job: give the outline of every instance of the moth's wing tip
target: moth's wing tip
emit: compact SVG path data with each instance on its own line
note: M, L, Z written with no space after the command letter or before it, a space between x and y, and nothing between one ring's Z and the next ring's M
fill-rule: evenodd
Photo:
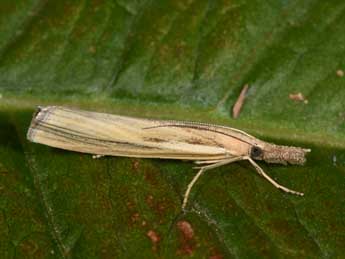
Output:
M35 114L37 114L42 111L46 112L47 111L54 109L55 109L59 106L50 105L52 106L46 106L38 105L36 106L36 110Z
M28 130L26 136L28 141L35 142L34 138L36 130L36 129L38 122L37 118L42 110L43 107L38 105L34 113L33 114L31 122Z
M26 136L27 140L32 141L30 142L34 142L35 131L36 131L34 123L33 125L33 120L35 119L33 119L27 132Z
M33 126L33 123L38 120L41 119L39 118L43 116L41 114L42 110L44 112L46 109L46 107L42 106L37 106L35 111L33 115L30 127Z
M39 125L43 122L45 121L52 109L53 109L57 106L44 106L38 105L34 113L26 136L29 141L35 142L35 137L38 126Z
M33 115L33 119L35 119L40 112L44 109L44 106L42 106L38 105L36 108L36 109Z

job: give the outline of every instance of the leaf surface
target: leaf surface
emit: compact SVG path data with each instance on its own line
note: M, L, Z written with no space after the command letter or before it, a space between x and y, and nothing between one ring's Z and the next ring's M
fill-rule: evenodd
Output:
M177 257L212 258L335 258L344 255L345 231L345 183L345 78L339 71L345 71L345 41L345 2L312 0L300 1L229 1L183 0L83 1L3 0L0 6L0 202L0 254L2 258L95 258L173 258ZM180 209L183 193L196 172L192 168L193 164L177 161L107 157L95 160L89 155L64 151L27 142L26 134L35 106L56 104L140 117L202 121L235 127L274 143L312 148L306 166L287 166L260 164L269 175L285 186L305 193L305 197L297 197L280 192L259 176L249 164L241 162L218 168L203 175L193 189L187 213L183 214ZM230 111L244 84L249 84L250 88L239 119L230 119ZM307 102L290 100L289 94L303 93Z

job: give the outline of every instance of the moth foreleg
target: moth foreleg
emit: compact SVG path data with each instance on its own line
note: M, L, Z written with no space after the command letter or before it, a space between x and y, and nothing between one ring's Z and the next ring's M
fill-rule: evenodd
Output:
M288 193L291 193L296 195L303 196L304 194L305 193L298 192L287 188L283 186L278 183L265 173L261 167L252 159L249 157L245 157L244 159L248 160L254 167L258 173L259 174L265 178L267 180L274 186L279 189L284 191Z

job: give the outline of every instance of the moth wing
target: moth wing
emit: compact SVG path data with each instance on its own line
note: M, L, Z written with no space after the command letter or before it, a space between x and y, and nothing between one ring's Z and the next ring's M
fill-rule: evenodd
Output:
M55 106L49 106L47 107L39 108L33 119L27 135L28 139L34 142L68 150L94 154L120 156L194 160L211 160L227 158L230 156L226 149L210 138L206 132L188 128L178 127L161 127L162 121L156 120L142 119L108 114L85 111Z

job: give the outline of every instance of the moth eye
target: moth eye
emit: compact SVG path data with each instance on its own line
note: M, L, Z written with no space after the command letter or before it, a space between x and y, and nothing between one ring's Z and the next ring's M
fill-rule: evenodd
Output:
M251 149L250 156L253 158L257 158L261 156L263 152L261 148L256 146L253 146Z

